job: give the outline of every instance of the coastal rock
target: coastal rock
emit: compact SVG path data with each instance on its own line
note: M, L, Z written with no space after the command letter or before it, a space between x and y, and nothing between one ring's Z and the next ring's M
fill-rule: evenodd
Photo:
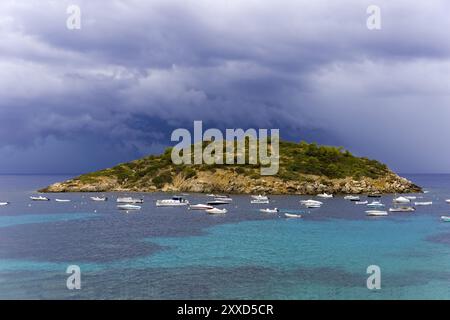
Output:
M348 179L331 179L327 185L318 181L312 183L306 179L302 181L283 181L276 177L271 177L271 180L258 180L240 176L235 173L231 173L226 170L218 170L214 173L204 172L199 173L199 177L188 179L176 185L172 184L166 184L160 188L153 186L148 187L144 190L133 188L125 188L113 179L100 179L94 182L84 183L77 179L73 179L60 183L56 183L42 190L44 192L94 192L117 191L146 191L150 192L161 191L167 192L222 193L231 193L254 194L264 193L271 194L298 194L313 195L325 192L335 194L360 194L377 192L382 193L398 193L421 192L420 188L411 182L392 173L385 177L378 179L365 178L359 181Z

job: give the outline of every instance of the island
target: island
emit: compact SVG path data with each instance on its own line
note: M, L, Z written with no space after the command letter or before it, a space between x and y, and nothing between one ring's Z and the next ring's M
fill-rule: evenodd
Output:
M283 194L314 195L319 193L346 194L422 193L420 187L393 172L383 163L363 157L358 157L341 147L321 146L315 143L279 141L279 172L272 176L262 176L259 171L261 164L240 164L226 165L220 164L174 165L171 158L172 148L167 148L162 155L152 155L127 163L120 164L114 167L82 175L66 181L56 183L40 190L47 193L56 192L180 192L207 193L250 194Z

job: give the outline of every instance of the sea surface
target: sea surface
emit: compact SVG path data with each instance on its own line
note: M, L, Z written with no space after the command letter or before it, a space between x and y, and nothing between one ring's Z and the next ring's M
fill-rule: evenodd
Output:
M9 201L10 205L0 208L0 299L7 299L419 299L450 299L450 224L440 221L440 215L450 215L450 205L444 201L450 198L450 175L405 175L430 193L416 195L419 201L434 201L432 206L418 207L415 213L393 213L386 217L367 217L364 211L368 209L339 197L324 200L323 208L307 210L298 201L312 197L288 196L271 196L271 205L250 204L250 196L234 195L226 215L211 216L202 211L189 211L186 207L158 208L154 205L157 199L171 198L171 194L128 194L146 199L141 211L127 213L116 209L115 198L126 194L106 193L110 200L106 202L92 202L89 197L97 194L48 194L50 202L32 202L29 198L39 188L70 177L66 176L0 176L0 202ZM65 284L69 276L66 272L69 265L78 265L81 271L81 290L69 290ZM367 268L371 265L378 265L381 271L381 290L367 289ZM191 194L187 196L191 203L205 203L208 199L205 195ZM302 213L303 219L285 219L283 212ZM259 208L280 208L279 214L263 214ZM393 196L388 194L381 199L389 208ZM72 199L71 203L56 203L55 198Z

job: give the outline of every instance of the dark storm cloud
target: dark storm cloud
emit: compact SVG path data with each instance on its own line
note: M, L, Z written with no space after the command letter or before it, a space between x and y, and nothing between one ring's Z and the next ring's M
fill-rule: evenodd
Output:
M386 161L396 169L404 171L449 171L447 160L450 155L445 139L450 132L446 123L449 118L450 87L448 79L450 68L450 42L446 34L450 27L448 2L435 0L412 5L409 1L258 1L150 1L2 1L0 6L0 138L2 159L15 150L20 155L38 155L66 148L78 149L84 160L96 145L108 146L111 158L124 161L170 144L169 135L173 127L191 127L193 120L203 120L206 126L280 128L282 136L297 140L307 138L325 143L339 143L358 153ZM366 28L366 8L371 4L380 5L382 12L382 30L370 31ZM79 4L82 12L82 30L72 31L65 28L68 4ZM76 156L67 170L78 171ZM101 157L92 160L97 168L106 162ZM8 169L10 161L0 160Z

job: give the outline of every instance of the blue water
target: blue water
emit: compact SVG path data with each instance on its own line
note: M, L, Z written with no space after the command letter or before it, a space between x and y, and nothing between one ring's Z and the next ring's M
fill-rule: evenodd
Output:
M38 188L67 178L63 176L0 176L0 201L11 201L9 206L0 208L0 298L43 299L305 299L450 299L450 223L442 223L439 218L443 214L450 215L450 207L444 200L450 198L450 175L409 175L407 177L431 192L419 195L417 201L435 201L432 207L419 207L415 213L394 213L387 217L371 218L364 215L365 206L358 206L339 197L327 200L321 209L302 210L298 201L309 197L289 196L273 196L271 205L251 205L248 196L233 196L233 204L227 206L229 213L224 216L210 216L200 211L189 211L184 208L156 208L153 201L171 196L166 194L137 194L145 199L142 211L134 213L119 212L114 201L98 203L89 200L90 194L48 194L50 198L71 198L72 203L32 202L27 198ZM82 274L82 290L67 290L65 268L74 264L80 266ZM366 270L369 265L378 265L381 269L381 290L369 290L366 286ZM263 207L278 207L284 212L303 212L303 219L285 219L282 214L263 214L257 211ZM192 203L207 201L205 195L188 195ZM383 196L382 202L389 204L393 196ZM113 200L119 194L105 194Z

